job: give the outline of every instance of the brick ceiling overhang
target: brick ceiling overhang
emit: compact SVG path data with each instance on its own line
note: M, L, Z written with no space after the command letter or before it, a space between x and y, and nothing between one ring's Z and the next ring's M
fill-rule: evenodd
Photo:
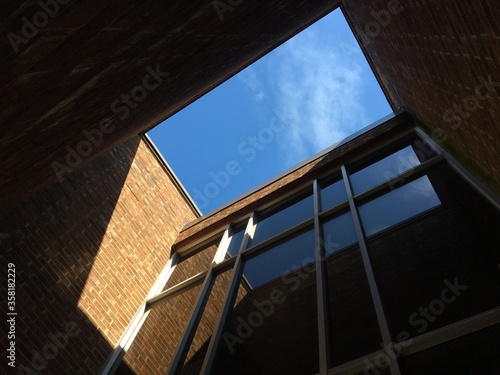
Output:
M43 0L5 3L2 7L1 36L0 119L1 177L0 182L1 210L27 196L42 186L56 181L72 168L82 165L134 135L158 124L247 65L336 7L337 1L274 0L258 1L235 0L207 1L116 1ZM90 137L94 141L91 152L86 140Z
M0 11L3 42L0 46L0 149L0 212L45 185L57 181L56 165L60 175L93 159L132 136L153 127L339 5L340 1L316 0L293 0L147 1L42 0L5 3ZM497 0L458 2L454 0L350 0L343 2L343 9L393 107L402 107L410 113L461 162L496 192L500 193L500 46L500 8ZM206 126L217 126L208 119ZM95 144L86 143L89 136Z

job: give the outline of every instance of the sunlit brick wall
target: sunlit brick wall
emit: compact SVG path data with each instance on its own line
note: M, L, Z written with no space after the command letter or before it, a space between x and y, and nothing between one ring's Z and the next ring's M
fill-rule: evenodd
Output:
M97 374L170 257L170 247L182 226L197 216L144 140L136 136L85 167L76 171L61 182L44 189L13 208L0 217L2 268L8 261L16 265L16 360L17 370L42 374ZM7 293L2 291L2 304Z

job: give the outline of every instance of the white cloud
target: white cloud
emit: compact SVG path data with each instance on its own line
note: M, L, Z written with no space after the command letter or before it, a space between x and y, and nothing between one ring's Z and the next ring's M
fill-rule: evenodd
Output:
M236 76L251 90L253 95L253 99L257 102L262 102L267 97L264 86L257 74L254 65L248 67Z
M361 127L367 125L367 117L361 102L361 68L351 61L350 65L339 58L341 53L339 46L322 42L314 32L308 32L297 36L281 47L279 54L279 59L274 60L270 70L275 77L275 84L276 106L281 107L286 107L293 110L296 115L289 123L289 129L282 147L286 164L294 164L315 153L343 139Z
M366 73L358 63L358 58L363 58L359 49L359 56L351 56L355 47L349 44L351 49L346 52L346 43L341 43L332 23L323 23L315 28L306 30L293 38L267 56L238 74L239 79L247 86L257 107L255 111L265 116L272 116L272 109L279 111L285 108L294 115L287 122L287 130L281 133L277 140L283 166L287 168L343 139L363 127L369 124L368 115L363 102L363 78Z

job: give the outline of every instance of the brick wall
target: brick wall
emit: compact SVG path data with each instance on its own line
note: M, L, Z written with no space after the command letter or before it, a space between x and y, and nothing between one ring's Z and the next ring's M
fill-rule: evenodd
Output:
M152 309L136 337L124 357L116 374L119 375L156 375L165 374L181 338L193 308L194 304L200 293L201 286L199 285L165 302L161 303Z
M500 36L500 9L496 0L461 2L450 0L353 0L344 2L345 9L355 31L358 35L390 100L395 107L403 107L417 118L426 127L435 132L434 138L439 141L464 165L498 193L500 193L500 156L498 144L500 133L498 126L500 118L500 71L498 40Z
M155 306L150 311L144 324L125 355L115 375L161 375L167 372L192 312L195 303L201 290L201 284L187 291ZM215 280L203 313L184 363L182 374L187 375L199 374L214 328L222 306L230 278L231 269L217 276ZM240 290L238 301L244 298Z
M40 191L3 214L0 218L2 268L9 262L16 265L17 288L16 363L19 372L31 370L41 374L96 374L100 369L170 257L170 247L182 226L195 218L196 214L146 142L137 136L72 174L63 181ZM1 288L2 304L7 293L3 282ZM59 337L59 347L52 345ZM2 359L2 368L7 364Z

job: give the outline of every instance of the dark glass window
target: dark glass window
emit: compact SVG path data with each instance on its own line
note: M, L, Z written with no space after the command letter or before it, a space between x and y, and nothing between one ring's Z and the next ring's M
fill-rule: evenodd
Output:
M262 254L254 258L248 260L245 265L243 274L251 288L255 288L259 287L271 281L281 277L301 267L314 262L314 232L309 230L287 241L274 246L269 250Z
M233 309L228 319L215 359L212 374L223 375L245 375L268 374L278 375L301 374L315 374L319 373L318 327L316 295L316 279L315 264L313 263L254 290L250 290L245 282L241 282Z
M500 306L499 279L498 261L500 257L498 229L500 225L500 216L497 210L490 206L475 190L462 180L446 165L430 170L428 175L443 204L440 209L432 211L409 224L368 239L368 250L387 318L394 338L402 332L408 332L411 337L421 335ZM415 373L428 374L424 371Z
M359 207L360 216L367 236L372 235L439 205L441 203L428 177L424 176L418 179L369 202Z
M354 194L356 195L364 192L382 183L391 179L420 164L420 161L412 146L410 145L366 167L351 174L350 178Z
M430 348L424 351L400 358L400 366L403 373L413 374L438 375L492 375L500 373L500 357L498 354L498 348L500 348L500 325L497 324L482 330Z
M323 237L325 252L328 255L340 250L355 243L357 239L355 231L351 212L350 211L327 221L323 225Z
M241 243L245 233L245 227L235 231L231 237L227 252L232 256L235 256L239 251Z
M313 196L311 195L307 195L309 196L296 198L285 207L265 215L258 220L256 231L250 244L254 245L263 241L312 217L314 213Z
M359 248L357 247L328 258L326 262L327 272L328 299L329 305L330 349L331 363L336 366L379 350L382 340L372 299Z
M347 194L345 188L344 181L343 179L327 183L322 187L320 195L321 207L321 211L324 211L337 205L347 200Z

